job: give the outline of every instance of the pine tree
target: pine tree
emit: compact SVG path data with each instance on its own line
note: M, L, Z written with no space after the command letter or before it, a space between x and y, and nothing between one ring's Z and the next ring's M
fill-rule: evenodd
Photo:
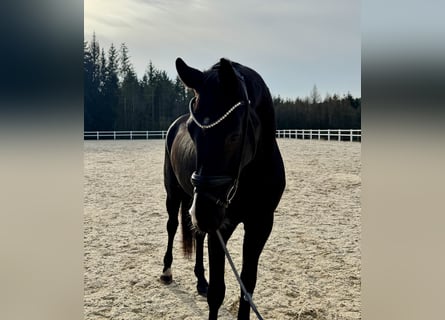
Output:
M122 43L120 48L119 65L119 74L121 81L122 82L123 82L125 78L132 74L134 74L134 71L131 62L130 63L129 51L125 43Z
M111 126L113 130L116 130L117 126L116 112L117 110L119 99L119 93L118 64L118 54L116 49L112 43L108 51L108 63L106 68L107 72L105 84L105 90L110 111L111 115Z
M93 67L92 82L93 86L98 90L99 89L100 81L100 49L98 41L97 41L95 33L93 33L93 37L91 42L90 45L90 54L92 62Z
M321 96L318 91L317 87L314 83L314 85L310 93L309 97L312 104L316 104L320 102L321 102Z
M138 124L137 116L140 112L141 106L141 92L138 80L135 72L129 58L128 50L124 42L122 44L120 50L120 66L119 71L121 79L120 96L119 110L118 114L122 116L122 121L118 124L121 130L136 130L140 128Z
M105 56L105 52L103 48L101 50L99 64L99 72L98 87L100 92L103 92L107 76L107 64Z
M85 130L97 130L100 120L99 116L100 114L99 110L100 98L99 90L100 82L100 51L99 44L97 41L94 33L91 43L84 42L84 92L84 124Z
M84 130L88 131L94 129L94 120L92 108L94 97L94 91L92 87L93 81L93 64L89 46L88 42L84 40L84 57L83 61L84 83Z

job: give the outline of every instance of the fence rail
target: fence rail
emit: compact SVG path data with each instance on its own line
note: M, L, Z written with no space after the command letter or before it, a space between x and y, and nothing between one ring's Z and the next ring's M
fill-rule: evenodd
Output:
M148 139L165 139L167 131L164 130L160 131L84 131L84 140L126 140L131 139L129 140Z
M283 138L298 139L309 140L315 140L356 141L361 142L361 129L281 129L276 131L276 138ZM165 139L167 131L164 130L160 131L84 131L84 140L121 140L158 139Z
M325 140L332 141L330 140L343 141L356 141L361 142L361 129L281 129L276 131L276 138L290 138L308 140Z

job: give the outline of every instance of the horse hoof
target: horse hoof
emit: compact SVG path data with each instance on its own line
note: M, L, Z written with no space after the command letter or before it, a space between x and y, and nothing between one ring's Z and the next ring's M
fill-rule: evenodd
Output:
M172 281L172 276L161 275L160 278L161 282L167 285L171 284L173 280Z
M164 271L162 275L160 277L161 282L162 282L167 285L172 283L172 273L170 268L168 268L168 269Z
M197 285L197 288L198 294L204 297L207 297L208 287L208 285Z

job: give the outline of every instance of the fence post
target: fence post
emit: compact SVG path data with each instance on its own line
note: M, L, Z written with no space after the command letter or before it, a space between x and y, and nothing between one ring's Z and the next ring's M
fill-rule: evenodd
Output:
M99 140L99 131L96 131L96 140Z
M341 141L341 131L342 130L338 129L338 141Z
M350 142L354 141L353 140L353 131L354 130L350 129Z

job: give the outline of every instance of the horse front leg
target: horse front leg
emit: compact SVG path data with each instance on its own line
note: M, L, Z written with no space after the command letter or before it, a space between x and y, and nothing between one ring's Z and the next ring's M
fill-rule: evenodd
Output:
M167 249L163 261L164 265L162 274L160 280L165 284L170 284L172 281L172 276L171 267L173 260L173 255L172 251L174 238L179 224L178 217L178 213L180 205L180 200L174 198L170 196L167 196L166 205L169 217L167 224L168 240Z
M249 226L245 226L245 233L243 243L243 262L241 275L241 279L248 293L252 296L256 285L259 258L272 229L273 219L273 215L266 220L263 220L261 223L251 227ZM243 291L241 290L240 302L238 314L238 320L248 320L250 312L250 304L244 297Z
M208 234L209 269L210 279L208 289L207 300L209 308L209 320L213 320L217 319L218 315L218 311L224 299L226 287L225 285L224 276L225 259L224 252L222 248L218 238L215 232L213 232ZM227 236L224 241L227 242Z
M194 272L197 279L197 290L199 294L206 297L208 290L208 283L205 277L205 270L203 260L203 249L204 243L205 233L197 232L195 236L196 246L196 256Z

